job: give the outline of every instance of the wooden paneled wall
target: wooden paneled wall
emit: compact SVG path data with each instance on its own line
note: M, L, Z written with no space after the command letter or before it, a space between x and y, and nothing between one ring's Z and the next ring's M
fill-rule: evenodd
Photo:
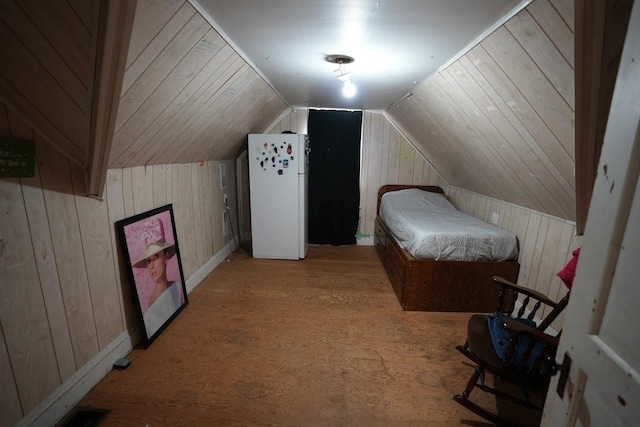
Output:
M411 95L385 111L388 116L433 164L449 184L565 219L575 219L574 146L573 0L536 0L447 68L416 87Z
M192 5L184 0L138 0L109 165L113 168L155 164L186 163L204 160L228 159L235 157L247 134L263 132L272 120L282 114L289 108L277 94L230 46Z
M421 154L415 148L393 124L380 112L365 111L363 118L363 127L361 161L360 210L359 234L373 236L377 205L377 194L380 187L386 184L413 184L436 185L441 186L446 192L448 184L429 161Z
M126 329L133 333L137 326L125 272L120 270L120 247L116 244L114 221L169 203L173 205L185 277L187 279L230 241L232 235L222 236L223 192L220 188L219 162L147 166L109 170L104 201L86 198L79 191L83 184L83 170L46 142L18 117L0 103L0 136L35 140L37 160L36 176L32 178L0 178L0 410L0 426L12 426ZM236 206L234 162L226 161L227 192L232 213Z
M301 134L308 134L308 109L304 108L290 110L287 114L283 115L280 120L273 124L265 133L275 134L276 133L281 133L286 131L290 131Z
M584 231L596 176L619 66L633 4L633 0L599 0L587 2L577 2L575 12L576 26L575 30L576 70L576 139L581 142L576 147L576 180L577 228L580 235Z
M0 99L18 111L39 129L53 143L79 165L85 165L87 152L93 64L92 39L95 23L97 1L3 0L0 4L0 64Z
M582 244L582 236L577 236L574 222L555 217L475 193L457 187L449 186L448 198L459 210L490 223L493 212L498 214L498 227L512 232L517 235L519 243L519 261L521 266L518 280L518 284L538 291L557 301L566 294L567 289L556 275L572 257L572 252ZM563 316L551 325L558 331L561 327Z

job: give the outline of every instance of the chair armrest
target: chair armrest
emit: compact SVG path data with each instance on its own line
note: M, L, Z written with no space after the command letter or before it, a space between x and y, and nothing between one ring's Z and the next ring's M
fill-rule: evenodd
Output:
M493 276L492 278L493 282L499 286L504 287L516 292L532 297L553 308L557 307L557 303L547 297L543 294L534 290L527 288L521 286L511 282L499 276Z
M550 345L557 347L559 343L559 337L555 337L547 334L535 328L528 326L513 319L505 318L502 322L503 327L509 332L513 332L519 334L527 334L531 336L537 340L542 341Z

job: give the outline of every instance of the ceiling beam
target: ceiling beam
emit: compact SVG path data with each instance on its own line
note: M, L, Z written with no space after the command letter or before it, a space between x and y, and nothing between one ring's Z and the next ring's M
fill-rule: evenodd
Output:
M92 96L89 132L89 140L86 163L87 167L86 171L87 195L101 199L105 187L109 156L113 137L120 95L137 0L100 0L97 10L96 28L93 39L94 75L91 91Z

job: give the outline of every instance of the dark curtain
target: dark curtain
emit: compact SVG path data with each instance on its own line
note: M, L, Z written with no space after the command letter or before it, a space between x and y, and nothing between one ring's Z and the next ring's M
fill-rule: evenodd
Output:
M309 110L308 130L311 149L309 171L309 205L308 222L309 243L318 244L343 245L355 244L359 217L359 176L362 112L318 110Z

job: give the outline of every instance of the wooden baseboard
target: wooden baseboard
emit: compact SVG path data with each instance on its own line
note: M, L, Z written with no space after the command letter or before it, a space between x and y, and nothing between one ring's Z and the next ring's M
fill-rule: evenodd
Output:
M118 359L127 355L133 348L133 343L138 340L126 329L119 336L62 384L51 394L23 418L16 426L53 426L67 414L71 408L103 378L112 368L113 363Z
M356 244L359 246L374 246L374 237L372 236L367 236L369 237L364 237L358 238Z

